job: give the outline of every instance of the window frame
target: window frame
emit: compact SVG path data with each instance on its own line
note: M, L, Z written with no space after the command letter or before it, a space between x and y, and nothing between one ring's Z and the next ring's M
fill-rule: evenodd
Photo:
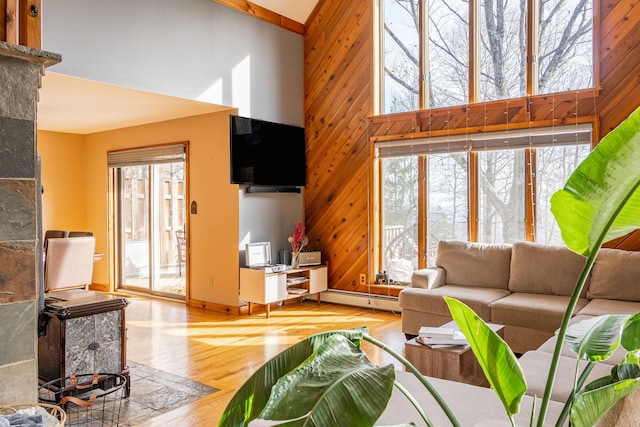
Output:
M524 148L524 209L525 233L524 240L535 242L536 226L536 202L538 195L536 180L536 149L544 148L545 144ZM418 254L418 269L427 268L428 234L427 175L428 154L417 154L418 160ZM472 242L478 242L479 198L479 151L469 147L467 154L467 174L468 186L467 190L468 204L467 222L468 230L468 240ZM378 207L374 215L374 271L379 270L383 266L384 249L382 240L384 203L383 196L383 187L382 164L384 157L379 155L380 147L373 144L374 174L376 184L374 205ZM598 122L584 119L580 124L576 121L575 126L590 125L590 143L583 141L578 144L589 144L591 149L595 147L599 130ZM484 133L460 135L460 139L472 140L476 136ZM393 144L395 139L389 139L384 142ZM543 128L545 126L536 126L529 131L535 131L536 127ZM546 134L553 135L553 129ZM523 147L508 147L514 149ZM565 125L568 129L572 125ZM402 140L395 141L402 144ZM438 136L433 139L438 141Z
M385 33L384 0L374 0L374 29L375 33L374 42L374 115L380 115L385 111L384 33ZM469 104L477 103L480 98L480 30L480 0L469 0L469 15L468 100ZM539 0L527 0L526 39L526 88L528 96L538 95L538 41L538 27L539 21L538 10ZM430 108L427 95L430 83L427 78L428 66L428 57L426 37L425 32L428 32L427 0L419 0L419 31L418 44L419 56L418 76L419 92L418 101L420 110ZM596 63L599 56L599 12L600 0L591 0L592 10L592 55L591 62L593 81L592 89L600 86L599 68Z

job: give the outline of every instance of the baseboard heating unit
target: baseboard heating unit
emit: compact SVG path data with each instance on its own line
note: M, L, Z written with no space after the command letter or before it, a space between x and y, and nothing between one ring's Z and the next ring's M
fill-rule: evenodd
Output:
M322 302L326 302L351 306L387 311L400 312L400 310L397 297L372 294L366 294L355 292L330 290L320 293Z

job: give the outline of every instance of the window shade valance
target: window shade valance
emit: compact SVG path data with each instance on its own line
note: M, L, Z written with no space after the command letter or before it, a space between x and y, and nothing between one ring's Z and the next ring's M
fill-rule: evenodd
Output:
M173 145L150 147L129 150L113 151L107 153L108 166L113 168L118 167L132 166L150 164L170 163L174 162L185 161L186 145L182 144Z
M420 138L378 142L374 143L379 157L395 157L415 155L440 154L444 153L474 151L527 148L535 148L583 144L592 144L592 123L583 123L581 124L531 128L448 136L441 136L430 138Z

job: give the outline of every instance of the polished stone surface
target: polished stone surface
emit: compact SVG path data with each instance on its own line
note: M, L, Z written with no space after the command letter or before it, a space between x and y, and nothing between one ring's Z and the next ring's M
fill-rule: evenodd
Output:
M68 319L66 323L66 376L76 372L88 373L95 372L115 373L120 372L122 356L121 351L121 310L116 310L108 312Z
M0 402L4 405L21 404L35 402L37 398L36 391L38 386L37 379L37 363L36 358L9 365L0 366L0 377L1 381L0 392Z
M35 242L0 242L0 258L4 267L2 272L0 272L0 303L16 302L33 300L37 299L36 284L35 247Z
M30 180L0 179L0 202L2 206L0 210L0 241L35 240L36 236L36 195L35 188L36 184L35 179ZM4 169L4 164L0 164L0 170Z
M36 353L37 309L35 300L24 302L5 304L0 304L0 320L5 327L0 328L0 365L5 365L17 363L22 361L36 359ZM24 339L28 337L33 339Z
M32 120L26 120L0 116L0 157L7 159L11 159L11 161L4 163L0 166L0 178L35 178L35 122Z

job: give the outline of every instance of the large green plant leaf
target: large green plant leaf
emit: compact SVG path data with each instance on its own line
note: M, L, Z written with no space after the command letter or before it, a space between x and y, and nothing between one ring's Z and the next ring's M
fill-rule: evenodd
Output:
M286 424L290 426L321 426L332 427L366 425L372 425L380 416L390 399L395 379L394 366L378 367L370 363L363 352L342 335L335 335L328 338L308 360L299 367L279 380L273 389L271 396L259 418L270 420L296 420Z
M597 362L608 359L619 346L621 341L622 329L629 315L603 315L584 320L570 326L567 331L565 342L581 359L589 360L593 362Z
M638 188L640 181L640 117L640 109L637 109L619 126L607 135L578 167L570 177L562 190L555 192L551 199L551 210L559 225L564 242L568 248L587 257L599 249L602 243L624 235L640 227L640 192Z
M578 394L571 410L571 425L575 427L587 427L593 425L614 406L617 401L640 387L640 366L638 352L628 354L620 364L613 368L611 376L599 379L586 386L585 389Z
M469 342L473 352L485 374L487 379L506 409L507 415L511 417L520 411L520 405L527 388L525 377L516 357L507 344L480 318L465 304L453 298L444 297L454 320Z
M626 320L622 335L622 345L626 350L630 351L634 351L640 349L640 313L638 313Z
M236 393L228 405L219 422L219 426L223 427L233 426L238 427L247 425L250 420L257 418L268 400L272 388L280 378L297 367L313 354L326 339L333 335L338 334L344 335L351 340L359 342L366 332L366 328L361 329L334 331L318 334L305 339L286 349L277 355L262 366L250 377Z

